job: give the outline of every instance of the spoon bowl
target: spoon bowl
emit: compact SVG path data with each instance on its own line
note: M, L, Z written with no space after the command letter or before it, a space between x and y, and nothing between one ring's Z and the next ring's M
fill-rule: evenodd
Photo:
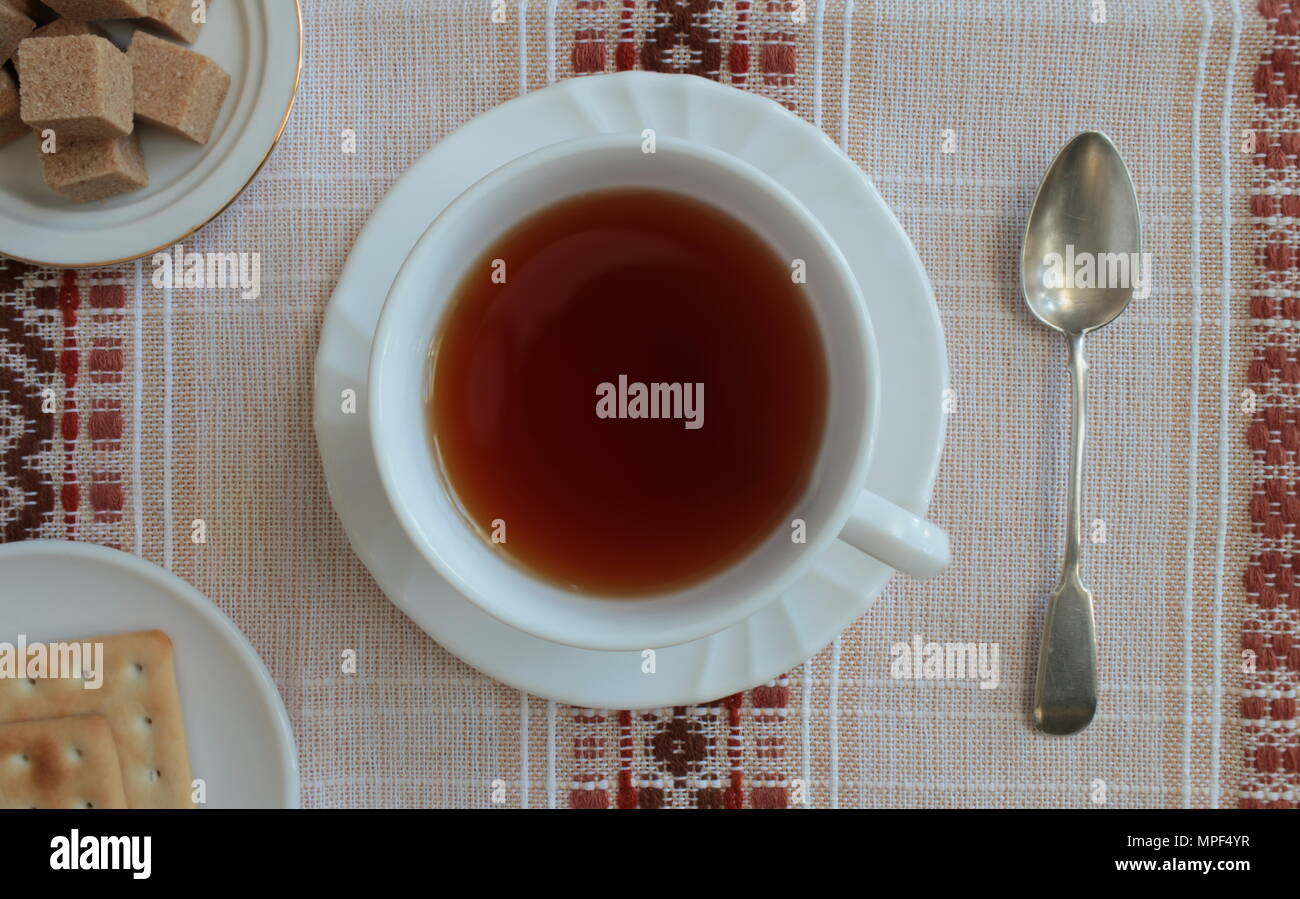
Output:
M1141 225L1135 190L1125 163L1110 138L1099 132L1085 132L1072 139L1057 156L1040 185L1025 229L1020 266L1022 291L1029 309L1043 324L1067 334L1081 334L1103 327L1122 313L1132 299L1141 249ZM1091 260L1093 286L1081 286L1078 269Z

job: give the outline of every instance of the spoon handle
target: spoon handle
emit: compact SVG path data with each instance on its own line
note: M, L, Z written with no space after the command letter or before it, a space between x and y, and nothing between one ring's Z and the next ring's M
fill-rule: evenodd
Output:
M1034 703L1034 719L1040 729L1051 734L1069 734L1083 729L1092 720L1097 700L1097 649L1092 596L1080 579L1082 481L1086 427L1086 363L1082 334L1069 335L1069 362L1073 388L1071 462L1065 559L1061 580L1049 599L1044 625Z
M1072 391L1072 413L1070 470L1063 580L1072 572L1077 579L1080 565L1082 534L1082 486L1086 437L1087 397L1086 382L1088 365L1084 353L1084 338L1082 334L1070 334L1068 338L1069 356L1068 363L1071 375Z

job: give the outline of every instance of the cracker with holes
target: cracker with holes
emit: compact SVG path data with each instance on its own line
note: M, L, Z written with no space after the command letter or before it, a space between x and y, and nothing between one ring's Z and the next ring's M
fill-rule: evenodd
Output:
M102 686L87 690L82 679L0 679L0 723L90 714L103 715L111 727L121 765L121 780L130 808L192 808L190 767L174 669L172 643L165 633L155 630L91 638L81 642L104 643Z
M0 809L20 809L127 808L119 758L111 729L106 719L96 714L0 725Z

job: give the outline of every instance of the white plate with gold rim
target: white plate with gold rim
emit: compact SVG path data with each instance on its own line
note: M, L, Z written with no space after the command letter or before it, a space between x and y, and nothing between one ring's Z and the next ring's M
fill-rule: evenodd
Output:
M181 241L211 221L241 194L273 150L289 117L298 84L301 64L301 19L297 0L217 0L208 12L208 19L194 45L183 45L210 57L231 75L231 85L209 142L204 147L146 125L137 124L150 181L148 187L98 203L76 204L51 191L43 181L36 135L26 135L0 149L0 254L43 265L74 268L109 265L148 255ZM119 46L125 46L133 29L122 23L108 22L103 23Z
M832 235L862 285L879 345L881 376L880 433L865 486L921 516L928 507L944 435L943 397L948 373L940 321L928 279L911 243L869 180L823 133L769 100L692 76L632 72L568 80L499 106L443 139L398 181L360 234L327 309L315 370L315 427L330 495L354 549L391 600L437 641L466 662L509 685L568 703L596 708L647 708L711 700L766 682L816 653L871 606L893 571L839 540L816 561L812 571L779 598L735 626L699 640L657 650L653 674L644 673L642 653L590 651L553 643L516 630L478 608L438 576L407 538L387 503L371 448L364 402L370 346L387 290L409 250L442 208L478 179L519 155L566 139L599 133L653 130L734 154L773 177L800 199ZM345 390L356 398L355 412L345 411Z

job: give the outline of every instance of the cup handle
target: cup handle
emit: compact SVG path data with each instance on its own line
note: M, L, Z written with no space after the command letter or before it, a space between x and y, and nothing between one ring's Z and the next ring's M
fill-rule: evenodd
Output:
M893 568L919 579L929 578L948 566L951 560L949 542L945 532L930 522L865 489L859 496L849 519L839 537L865 553Z

